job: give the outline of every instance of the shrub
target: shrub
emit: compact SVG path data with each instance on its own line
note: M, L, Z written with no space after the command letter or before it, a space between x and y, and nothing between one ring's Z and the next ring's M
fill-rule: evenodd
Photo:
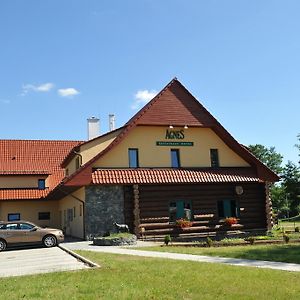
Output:
M295 227L295 232L299 233L300 232L300 228L298 227L299 226Z
M227 219L226 217L224 221L226 225L231 226L238 223L238 222L237 218L233 217L228 217Z
M212 247L213 245L213 240L209 237L208 236L206 240L206 244L208 247Z
M168 245L171 241L172 240L170 235L166 235L164 238L164 242L167 247Z
M192 226L192 222L188 220L182 218L177 220L176 221L176 226L182 228L190 227Z
M245 241L250 243L252 246L255 242L255 238L252 236L245 238Z
M289 243L290 237L286 234L284 234L283 237L285 243Z

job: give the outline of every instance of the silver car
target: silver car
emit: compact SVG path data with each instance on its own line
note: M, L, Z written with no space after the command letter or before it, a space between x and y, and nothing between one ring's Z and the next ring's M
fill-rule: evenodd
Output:
M42 244L46 247L54 247L59 243L64 241L64 235L61 229L47 228L42 228L30 222L24 221L14 221L4 222L0 221L0 251L6 250L6 247L23 245L30 244Z

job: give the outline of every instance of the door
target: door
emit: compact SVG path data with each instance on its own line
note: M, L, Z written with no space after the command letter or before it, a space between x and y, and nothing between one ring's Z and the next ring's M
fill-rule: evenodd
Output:
M20 223L20 231L22 235L22 243L36 243L41 241L41 235L39 231L34 225L27 223Z

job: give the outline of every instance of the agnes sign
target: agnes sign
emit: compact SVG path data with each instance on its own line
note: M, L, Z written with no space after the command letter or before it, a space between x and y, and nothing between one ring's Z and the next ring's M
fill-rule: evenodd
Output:
M184 137L184 130L168 130L167 128L166 132L165 139L172 139L170 140L177 139L184 139L185 135Z

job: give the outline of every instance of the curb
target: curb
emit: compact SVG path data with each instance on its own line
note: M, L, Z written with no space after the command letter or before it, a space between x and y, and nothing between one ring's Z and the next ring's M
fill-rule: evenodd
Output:
M60 244L59 243L58 247L72 256L81 261L85 264L86 264L90 267L94 268L98 268L101 266L97 264L80 255L65 247Z

